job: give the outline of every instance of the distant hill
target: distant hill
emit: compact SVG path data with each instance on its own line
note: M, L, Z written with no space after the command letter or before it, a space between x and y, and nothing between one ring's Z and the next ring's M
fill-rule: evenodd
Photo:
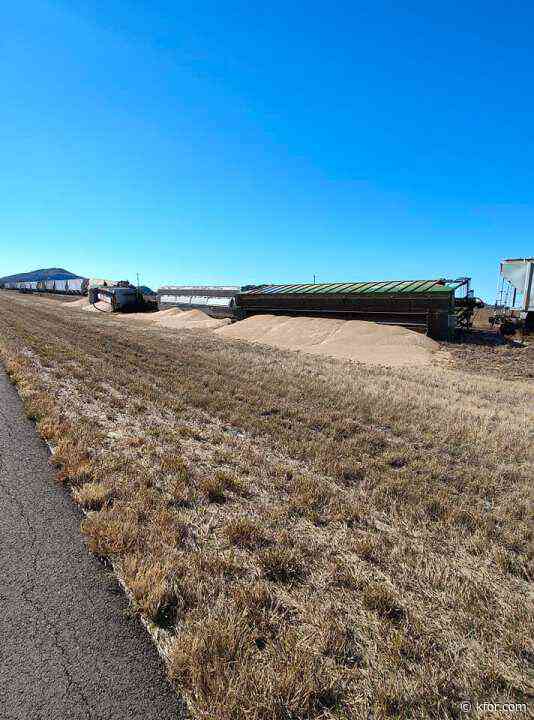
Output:
M46 269L40 269L25 273L14 274L10 276L0 277L0 283L6 282L29 281L40 281L50 279L62 279L79 278L80 276L72 273L62 268L50 268Z

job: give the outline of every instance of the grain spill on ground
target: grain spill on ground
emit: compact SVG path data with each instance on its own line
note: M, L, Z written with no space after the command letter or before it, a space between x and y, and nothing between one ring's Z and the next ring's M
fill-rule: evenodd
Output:
M214 330L230 323L230 320L226 318L214 318L197 309L193 309L176 315L167 316L156 321L157 325L163 328L178 329L199 329Z
M89 312L112 313L112 308L111 304L105 301L96 301L98 302L84 304L80 307L84 311Z
M366 321L308 317L294 317L267 315L257 315L215 331L222 337L261 343L274 347L374 364L379 364L398 367L430 364L433 356L439 349L439 344L424 335L403 327L383 325Z

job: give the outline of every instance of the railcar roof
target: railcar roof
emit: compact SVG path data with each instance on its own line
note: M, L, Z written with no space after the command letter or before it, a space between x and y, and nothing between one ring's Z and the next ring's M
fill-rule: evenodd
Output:
M337 294L375 294L379 295L398 294L452 294L463 283L459 281L447 281L439 279L432 280L398 280L359 282L301 284L278 284L261 286L242 293L247 295L258 294L281 294L285 295L302 294L316 294L320 295Z

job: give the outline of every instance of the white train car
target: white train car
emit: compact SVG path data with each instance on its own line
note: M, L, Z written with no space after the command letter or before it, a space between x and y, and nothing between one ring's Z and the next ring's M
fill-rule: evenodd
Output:
M67 292L70 294L74 294L81 295L87 293L88 283L88 279L79 277L81 278L69 278L67 282Z
M55 292L58 293L65 294L67 293L68 285L68 279L56 279L54 280L55 286Z
M159 288L157 296L160 309L164 309L172 307L177 307L183 310L198 309L213 317L234 317L235 296L242 290L240 286L215 286L205 285L203 286L164 286Z
M58 277L51 277L46 282L46 289L50 292L62 294L70 294L81 295L87 293L88 283L88 279L81 277L64 277L60 276Z
M52 276L47 279L35 280L8 280L2 283L1 287L10 290L17 290L21 292L34 292L82 295L87 293L89 280L87 278L79 277Z

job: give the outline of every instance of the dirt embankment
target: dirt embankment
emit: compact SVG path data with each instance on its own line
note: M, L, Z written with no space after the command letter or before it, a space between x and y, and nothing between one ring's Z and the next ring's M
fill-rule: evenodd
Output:
M403 327L382 325L367 321L304 317L295 318L284 316L258 315L215 331L222 337L257 342L279 348L304 351L308 353L353 360L366 363L394 366L413 366L430 364L433 356L439 349L439 344L426 336Z

